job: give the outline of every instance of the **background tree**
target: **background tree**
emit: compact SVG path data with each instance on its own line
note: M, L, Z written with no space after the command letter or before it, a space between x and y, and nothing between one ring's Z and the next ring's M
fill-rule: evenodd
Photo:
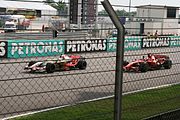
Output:
M55 3L55 1L53 0L45 0L44 2L53 7Z
M53 0L47 0L44 2L51 6L57 10L59 15L67 15L68 11L68 7L67 7L66 3L61 0L60 0L57 2L56 2Z
M124 10L116 10L117 15L120 16L129 17L127 16L132 16L136 15L136 12L130 12L130 13ZM104 10L102 10L98 12L98 15L101 16L108 16L107 12Z
M104 10L102 10L98 12L98 16L108 16L108 13Z

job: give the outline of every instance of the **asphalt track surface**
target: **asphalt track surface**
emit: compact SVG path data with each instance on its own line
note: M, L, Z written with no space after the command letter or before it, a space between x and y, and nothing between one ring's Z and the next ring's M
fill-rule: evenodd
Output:
M26 112L59 106L77 103L83 101L104 97L114 95L115 71L115 53L98 52L100 53L93 53L81 54L88 59L86 59L88 65L86 70L76 70L55 72L51 74L43 73L40 72L32 74L23 70L28 61L35 60L39 61L40 60L46 59L46 57L42 58L35 58L15 59L7 60L5 59L0 61L0 100L0 118L6 117L10 115L20 114ZM131 51L125 52L125 60L130 61L136 59L142 58L143 55L149 53L158 53L162 54L169 55L172 61L173 61L173 65L171 69L164 70L164 69L153 71L149 71L145 73L124 73L123 82L123 93L130 92L147 88L159 86L169 84L180 83L180 64L180 52L178 46L173 48L165 48L147 49L135 51Z

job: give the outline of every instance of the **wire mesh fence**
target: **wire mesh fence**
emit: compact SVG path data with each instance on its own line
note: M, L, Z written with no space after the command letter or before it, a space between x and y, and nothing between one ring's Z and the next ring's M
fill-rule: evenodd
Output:
M101 8L103 6L96 1L90 3L84 2L77 4L83 6L84 12L73 15L68 10L72 7L69 2L63 2L60 4L65 6L64 12L56 14L51 14L50 10L35 12L38 16L30 20L30 25L25 29L18 29L14 32L5 32L5 22L10 19L5 19L10 13L1 8L1 13L0 54L0 108L0 119L3 119L20 115L19 119L51 119L74 120L110 120L114 118L114 99L115 77L117 31L107 14L103 9L91 14L90 9L96 10L97 6ZM128 8L127 6L117 5L113 5L114 8L119 9L118 14L121 22L125 24L126 35L125 36L125 46L123 74L123 96L122 119L152 119L149 117L172 111L176 111L180 108L179 99L180 101L179 86L180 81L179 76L179 51L180 41L179 43L178 12L179 8L159 6L138 6L140 7L131 6L131 9L138 10L128 13L121 9ZM30 3L26 1L20 1L20 3L26 4L33 4L44 3L37 1ZM173 117L168 113L167 120L179 118L177 114ZM57 31L57 38L53 36L53 30ZM168 11L166 17L160 17L166 11ZM59 3L52 1L46 4L51 4ZM148 53L152 53L152 57L148 57ZM16 18L28 21L25 18Z

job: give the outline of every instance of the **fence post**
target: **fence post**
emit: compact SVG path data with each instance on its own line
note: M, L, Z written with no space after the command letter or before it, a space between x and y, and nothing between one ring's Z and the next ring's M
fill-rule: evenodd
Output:
M57 36L57 30L54 30L52 31L53 37L54 38L58 37Z
M123 25L121 24L119 19L113 8L108 0L105 0L101 2L106 11L109 15L113 23L117 29L118 31L116 46L116 65L115 82L115 92L114 109L114 120L121 120L122 104L122 92L123 76L123 67L124 51L124 36L125 30Z

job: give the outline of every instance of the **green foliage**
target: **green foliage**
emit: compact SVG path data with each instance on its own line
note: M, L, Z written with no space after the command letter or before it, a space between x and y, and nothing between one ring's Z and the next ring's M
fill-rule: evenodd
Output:
M108 16L108 13L104 10L100 11L98 13L99 16Z
M60 0L57 2L56 2L53 0L46 0L45 3L46 3L56 9L58 9L56 10L60 13L67 13L65 14L69 13L67 11L67 5L64 3L66 2L64 2L61 0Z
M53 0L47 0L44 2L51 6L53 6L55 3L55 1Z

